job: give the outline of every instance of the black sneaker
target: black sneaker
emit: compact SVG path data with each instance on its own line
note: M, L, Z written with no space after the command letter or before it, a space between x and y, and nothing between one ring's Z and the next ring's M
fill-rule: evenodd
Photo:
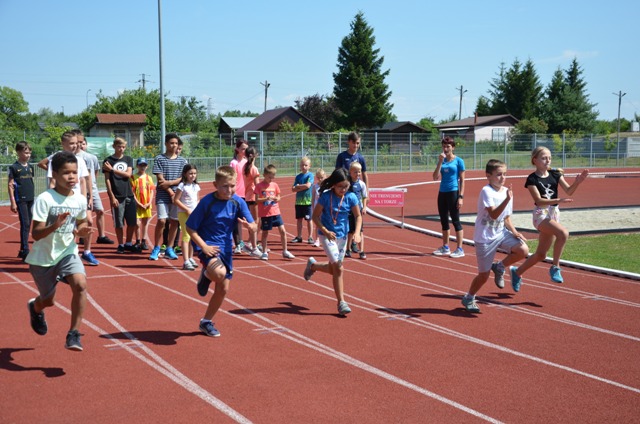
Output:
M348 248L345 252L345 257L351 258L352 257L351 252Z
M351 245L351 251L354 253L359 253L359 251L358 246L356 242L352 242Z
M70 331L69 331L66 337L66 341L65 346L66 349L78 351L82 351L83 349L82 345L80 341L81 334L76 330L72 330Z
M125 248L125 246L123 245L118 245L116 253L121 254L122 254L126 253Z
M130 244L129 245L125 244L124 246L124 250L125 252L134 253L140 253L141 249L138 246Z
M97 244L114 244L116 243L107 236L99 236L97 239Z
M143 250L148 250L149 248L146 242L146 240L144 240L140 245L140 249Z
M200 277L197 284L197 288L199 295L203 297L207 295L208 290L211 283L211 280L205 276L206 265L202 270Z
M45 319L44 312L36 313L34 305L35 303L35 298L28 300L28 308L30 315L30 321L32 329L39 335L44 335L48 332L48 327Z

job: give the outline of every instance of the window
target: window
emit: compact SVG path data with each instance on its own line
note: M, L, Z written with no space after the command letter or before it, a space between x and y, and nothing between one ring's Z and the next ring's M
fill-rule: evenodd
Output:
M505 128L496 128L492 129L492 141L497 142L502 142L506 141L506 133Z

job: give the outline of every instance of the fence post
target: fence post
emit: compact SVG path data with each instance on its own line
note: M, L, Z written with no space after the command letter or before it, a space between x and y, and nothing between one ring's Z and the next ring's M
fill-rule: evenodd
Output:
M304 133L305 132L301 131L301 157L303 157L305 156L304 149Z
M565 134L563 131L562 136L562 164L563 168L566 167L566 158L565 147L565 143L566 137L565 139Z
M375 132L374 133L374 150L375 148L374 157L374 172L377 172L378 166L377 167L378 157L378 140L377 135L378 135L377 131Z
M412 134L410 131L409 136L409 156L410 154L409 161L409 170L411 173L412 169Z
M593 165L593 134L590 134L590 148L589 163L589 167L592 167Z

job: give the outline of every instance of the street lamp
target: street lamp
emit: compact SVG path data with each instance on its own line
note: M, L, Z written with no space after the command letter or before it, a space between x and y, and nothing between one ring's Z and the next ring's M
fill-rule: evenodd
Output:
M88 89L86 93L86 104L87 108L89 107L89 103L88 98L89 93L91 90L92 89Z

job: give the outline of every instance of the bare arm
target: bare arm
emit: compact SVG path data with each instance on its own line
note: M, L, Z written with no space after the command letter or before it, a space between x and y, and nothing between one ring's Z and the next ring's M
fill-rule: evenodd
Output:
M438 162L433 174L433 180L437 181L438 180L440 179L440 173L442 164L444 159L446 155L445 155L443 151L438 157Z
M562 175L559 182L566 194L570 196L576 191L578 187L587 177L589 173L588 169L584 169L581 174L577 176L573 183L570 186Z

